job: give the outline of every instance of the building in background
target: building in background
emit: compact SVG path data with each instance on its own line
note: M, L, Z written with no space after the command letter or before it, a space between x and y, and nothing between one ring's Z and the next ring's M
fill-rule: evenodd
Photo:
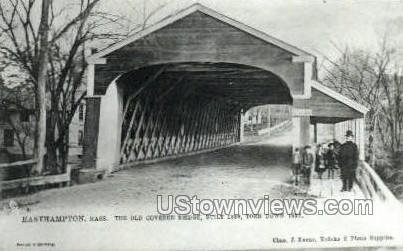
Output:
M34 141L33 142L35 123L35 117L34 110L30 109L18 109L11 105L3 104L0 108L0 153L1 151L0 163L16 161L32 158L33 153ZM81 159L82 151L84 128L85 108L85 102L82 102L76 112L70 125L69 138L69 161L73 162L77 162Z
M3 154L0 162L7 162L16 161L32 157L34 124L35 118L33 110L25 110L17 109L14 107L8 107L2 106L0 109L0 150Z

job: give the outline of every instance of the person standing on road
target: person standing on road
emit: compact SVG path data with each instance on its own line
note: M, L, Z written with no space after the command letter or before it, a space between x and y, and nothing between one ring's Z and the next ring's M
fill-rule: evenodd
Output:
M301 166L301 157L300 152L298 148L296 148L293 154L292 159L292 169L294 181L295 186L296 184L297 186L299 182L299 178Z
M325 154L324 149L322 145L323 144L318 144L317 147L316 155L315 160L315 172L317 172L319 180L320 179L322 179L323 172L325 171Z
M341 171L342 187L341 191L351 191L353 184L355 180L355 175L358 163L358 159L359 153L357 145L353 141L353 134L351 130L346 131L346 142L340 146L340 150L338 155L340 168Z
M325 164L326 162L326 168L328 171L328 178L330 179L334 179L334 175L336 168L336 156L333 143L329 143L328 146L328 150L326 154L326 159Z
M311 149L311 146L307 145L308 146L305 146L303 155L302 156L302 170L305 182L305 184L309 185L310 183L311 170L314 163L314 156Z

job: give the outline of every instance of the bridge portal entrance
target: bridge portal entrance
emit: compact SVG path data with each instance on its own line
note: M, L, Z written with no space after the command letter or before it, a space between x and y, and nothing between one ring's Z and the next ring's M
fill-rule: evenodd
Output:
M101 116L99 136L99 145L105 146L104 149L110 149L110 144L115 141L114 145L119 147L119 151L114 151L113 157L108 151L100 153L104 160L103 165L118 164L122 167L135 163L159 160L222 148L242 141L243 133L243 114L250 108L258 105L269 104L292 104L292 98L287 84L280 78L274 74L265 70L245 65L226 63L185 62L179 63L159 64L128 72L116 79L106 93L106 97L115 92L116 104L116 121L111 124L112 112L102 112L111 108L111 103L107 101L100 111L108 116ZM120 131L120 138L111 138L113 131Z

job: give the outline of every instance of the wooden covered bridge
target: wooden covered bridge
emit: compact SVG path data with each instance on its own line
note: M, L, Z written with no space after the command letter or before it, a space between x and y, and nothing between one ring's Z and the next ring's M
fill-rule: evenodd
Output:
M207 151L236 144L243 141L243 114L252 107L267 104L289 104L293 110L293 132L294 146L301 146L311 143L310 124L327 123L335 124L347 121L354 121L358 143L363 157L364 143L364 120L366 108L323 86L317 80L316 58L311 54L199 4L195 4L170 16L127 39L91 55L88 59L89 64L83 164L85 168L93 168L114 171L126 165L159 160Z
M127 39L97 52L89 57L84 140L83 165L80 174L96 177L100 172L111 172L141 163L153 162L194 154L194 156L137 169L133 168L116 173L113 178L93 184L31 195L33 203L28 205L50 210L51 215L60 208L62 213L78 204L76 212L100 212L104 215L115 215L117 207L123 212L155 214L155 197L162 194L192 194L207 198L253 198L264 195L279 199L290 195L297 188L286 183L289 176L290 146L299 147L315 142L318 124L334 124L332 136L343 142L346 129L353 130L363 159L364 155L364 121L366 108L319 83L317 79L316 59L313 55L201 5L195 4L170 16ZM402 244L401 220L403 216L401 205L372 168L362 160L357 170L358 192L351 196L370 198L377 202L372 216L349 215L345 217L325 216L320 220L316 217L262 221L219 220L210 225L207 221L189 224L162 224L136 223L137 235L124 228L118 238L127 239L128 245L140 243L151 249L184 249L205 247L219 249L224 246L231 249L239 248L235 239L244 236L242 245L251 249L261 249L272 243L271 236L288 236L291 231L296 236L305 236L308 226L311 236L322 236L325 232L332 236L362 235L393 236L391 241L365 241L372 246ZM268 145L254 145L243 143L244 114L249 108L268 104L285 104L292 107L292 128L279 138L271 137L271 141L277 143L288 140L281 151ZM311 194L324 199L330 197L351 199L346 193L338 194L340 179L315 180L310 184ZM1 168L0 164L0 189L47 184L52 180L69 183L71 179L69 170L64 175L25 178L14 181L1 181ZM95 228L78 223L71 240L91 238ZM109 231L102 231L106 238L98 238L95 245L110 245ZM362 241L330 243L334 246L364 245ZM37 228L23 228L28 237L37 234ZM330 242L318 242L308 244L328 247ZM212 232L209 242L198 236ZM52 227L47 237L60 233ZM276 247L288 247L295 244L283 243ZM9 224L24 226L13 219ZM166 242L167 238L184 241ZM13 165L27 165L33 163L14 163ZM153 231L153 238L149 238L149 231Z

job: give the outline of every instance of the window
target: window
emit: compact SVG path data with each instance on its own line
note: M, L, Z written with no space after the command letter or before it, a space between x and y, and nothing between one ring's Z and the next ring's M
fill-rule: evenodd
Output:
M78 145L81 146L83 145L83 131L81 130L79 130L78 135Z
M25 111L21 111L20 116L20 121L23 122L29 122L29 118L30 116L29 112L24 110Z
M82 121L83 121L84 117L84 104L80 104L79 107L79 120Z
M14 146L14 131L9 129L5 129L4 132L4 136L3 138L4 142L4 146L6 147L10 147Z

